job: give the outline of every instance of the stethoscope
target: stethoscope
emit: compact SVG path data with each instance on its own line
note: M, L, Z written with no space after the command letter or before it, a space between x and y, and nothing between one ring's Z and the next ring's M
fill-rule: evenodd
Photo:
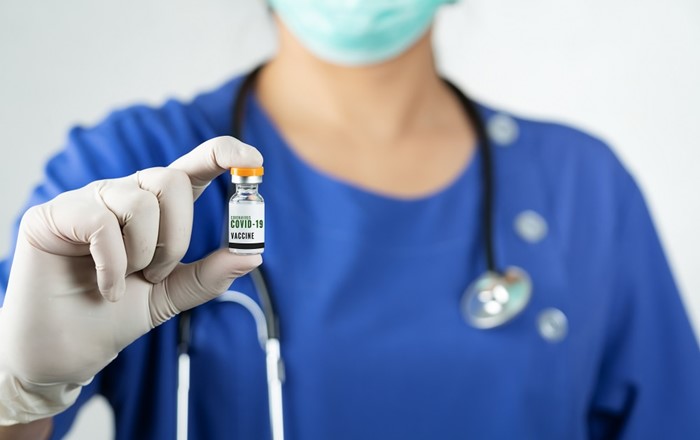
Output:
M478 329L490 329L502 326L511 321L523 311L530 301L532 293L532 281L525 270L512 266L500 271L496 268L494 247L493 214L494 189L491 144L485 125L475 104L457 87L449 81L444 80L460 102L476 132L481 158L481 173L483 192L482 220L484 229L484 242L487 270L467 287L460 300L460 310L466 322ZM282 385L284 381L284 366L281 354L278 315L261 267L250 273L260 305L247 295L238 292L228 291L219 297L217 301L240 304L250 312L256 323L258 338L266 357L266 371L268 390L268 405L272 440L284 440L284 424L282 394ZM179 355L177 417L177 440L187 440L188 418L188 401L190 370L188 349L190 340L190 312L183 312L180 316L178 349ZM256 68L243 80L233 106L232 135L240 139L245 111L246 99L251 91L263 65Z

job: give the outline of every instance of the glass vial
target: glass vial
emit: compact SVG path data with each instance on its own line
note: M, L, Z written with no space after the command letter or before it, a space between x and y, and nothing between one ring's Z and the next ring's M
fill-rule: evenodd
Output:
M236 191L229 201L229 249L231 253L243 255L260 254L264 252L264 238L265 234L264 221L264 200L258 192L258 185L262 182L263 168L231 168L232 184L234 182Z

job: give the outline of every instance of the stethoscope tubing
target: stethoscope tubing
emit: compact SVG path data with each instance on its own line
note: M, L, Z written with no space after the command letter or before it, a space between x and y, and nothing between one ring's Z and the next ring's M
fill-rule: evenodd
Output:
M258 339L262 349L265 353L266 374L268 393L268 405L271 430L273 440L284 440L284 416L282 394L282 385L284 381L284 364L282 359L279 339L275 337L270 337L267 318L263 309L249 296L240 292L228 291L215 300L219 302L238 304L246 309L254 320ZM187 440L188 436L190 372L189 340L191 336L190 321L191 317L189 313L181 314L179 327L180 339L178 361L177 414L177 440ZM267 295L268 291L265 285L261 290L257 290L258 294ZM256 274L262 279L262 274Z
M273 440L284 440L284 416L282 392L282 385L284 381L284 366L281 350L278 314L263 273L264 268L259 268L250 273L261 306L245 294L228 291L220 297L219 301L237 303L247 309L255 320L259 339L266 356L266 370L270 424ZM476 106L459 88L445 79L446 84L456 95L476 132L481 160L481 173L483 192L482 220L484 229L484 242L487 270L491 273L497 273L493 241L493 202L494 192L493 171L490 141L483 121ZM190 369L190 361L188 352L190 340L190 312L183 312L180 317L179 332L179 339L177 423L177 440L187 440L189 399ZM260 71L264 65L260 65L250 72L243 81L233 104L232 119L232 136L241 139L246 100L254 85Z

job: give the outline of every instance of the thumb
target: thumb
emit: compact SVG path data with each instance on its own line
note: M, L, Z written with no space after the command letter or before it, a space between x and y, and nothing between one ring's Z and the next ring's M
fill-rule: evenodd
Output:
M181 264L165 279L160 283L154 285L151 295L150 308L151 319L154 327L159 325L182 311L187 310L206 302L225 292L235 279L246 274L261 264L262 260L260 255L241 256L232 254L228 249L221 249L203 259L191 264Z

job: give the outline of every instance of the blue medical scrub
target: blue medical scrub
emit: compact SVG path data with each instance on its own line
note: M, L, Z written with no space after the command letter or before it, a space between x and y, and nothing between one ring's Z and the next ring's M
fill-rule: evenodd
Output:
M449 186L430 196L406 200L375 194L329 176L302 161L286 144L253 95L249 98L242 138L264 153L266 174L261 190L267 202L267 240L264 265L281 314L282 347L287 369L285 396L287 433L289 440L426 439L700 439L700 352L640 191L610 150L598 140L568 127L519 119L480 106L494 142L495 178L495 244L499 267L514 265L527 269L535 285L532 301L525 312L505 327L484 331L467 326L458 307L464 288L485 270L479 154ZM72 129L65 149L48 163L44 181L34 190L28 205L33 205L97 179L123 176L148 167L166 165L208 138L230 133L231 106L241 79L236 79L187 103L170 101L160 108L138 106L115 112L97 127ZM213 301L194 310L191 354L190 439L263 439L269 436L264 360L250 315L238 305ZM96 392L105 396L115 410L117 439L175 439L176 416L177 317L134 342L84 389L78 404L55 418L55 439L68 430L79 406ZM229 179L225 174L196 202L193 234L186 261L194 261L223 245ZM569 331L557 326L553 339L538 319L555 308L564 313ZM248 277L237 280L231 288L255 296ZM11 259L1 265L4 292Z

